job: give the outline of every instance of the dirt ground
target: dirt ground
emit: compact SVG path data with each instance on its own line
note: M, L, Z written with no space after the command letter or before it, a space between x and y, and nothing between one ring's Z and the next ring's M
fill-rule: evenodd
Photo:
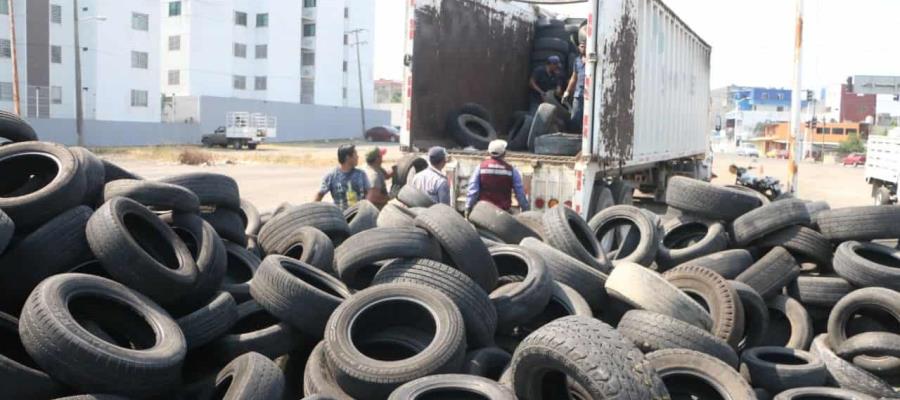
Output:
M263 145L256 151L213 150L199 149L211 154L214 160L210 165L192 166L182 165L176 160L185 147L161 147L118 149L105 149L99 152L101 157L108 159L146 178L155 179L167 176L199 171L226 174L237 180L243 197L255 204L262 211L272 210L283 202L299 204L311 201L323 178L336 165L336 150L340 142L287 145ZM834 207L841 207L871 204L869 187L863 179L864 168L843 167L839 165L828 165L804 163L800 165L800 198L827 201ZM732 183L735 177L728 172L728 167L733 163L743 167L754 166L753 174L775 176L785 183L787 178L787 164L786 160L753 159L727 154L716 154L713 166L718 177L714 182L722 185ZM377 144L388 149L385 165L389 166L401 157L399 146L392 144ZM361 158L374 144L358 143L358 148Z

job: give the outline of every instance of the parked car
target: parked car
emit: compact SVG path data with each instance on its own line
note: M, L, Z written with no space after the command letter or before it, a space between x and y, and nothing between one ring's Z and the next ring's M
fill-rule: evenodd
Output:
M393 127L387 126L378 126L370 129L366 131L365 136L365 140L372 142L374 141L379 142L398 142L400 137L399 130Z
M737 156L753 157L757 157L756 158L760 157L759 151L756 146L752 145L743 145L737 148Z
M841 164L845 166L850 165L855 166L865 165L867 160L865 154L861 153L852 153L844 158Z

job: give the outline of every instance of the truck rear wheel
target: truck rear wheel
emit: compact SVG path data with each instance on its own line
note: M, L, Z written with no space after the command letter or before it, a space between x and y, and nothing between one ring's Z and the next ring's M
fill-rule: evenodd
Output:
M874 201L874 205L878 206L879 205L889 205L893 204L891 197L891 193L889 189L883 186L876 189L873 195Z
M256 150L258 145L257 143L248 143L248 145L247 146L249 150Z

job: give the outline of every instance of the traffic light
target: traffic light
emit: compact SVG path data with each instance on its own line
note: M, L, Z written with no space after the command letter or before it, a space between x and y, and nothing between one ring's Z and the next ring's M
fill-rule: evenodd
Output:
M806 95L806 99L808 102L812 102L814 98L814 95L812 90L807 90Z

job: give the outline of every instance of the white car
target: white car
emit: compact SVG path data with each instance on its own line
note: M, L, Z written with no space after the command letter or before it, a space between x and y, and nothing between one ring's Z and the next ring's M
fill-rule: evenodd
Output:
M756 146L750 145L744 145L737 148L737 152L736 153L738 156L753 157L759 158L760 156L759 152Z

